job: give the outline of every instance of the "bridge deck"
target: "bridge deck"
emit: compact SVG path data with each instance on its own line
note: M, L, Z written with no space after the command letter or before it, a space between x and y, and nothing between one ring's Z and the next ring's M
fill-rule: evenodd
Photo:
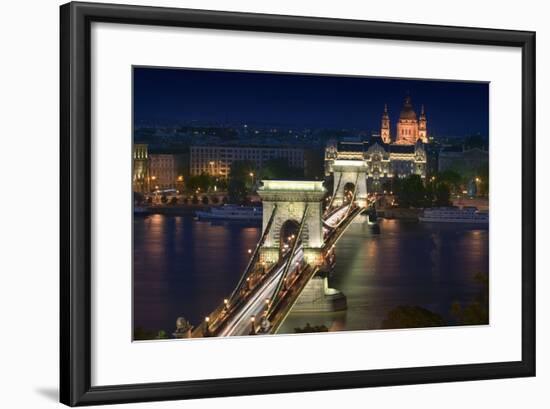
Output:
M319 266L303 265L303 250L302 246L298 246L265 271L258 263L248 266L235 291L232 295L229 305L220 304L209 316L208 326L206 320L193 331L192 337L248 335L252 329L251 316L263 317L265 313L270 325L268 333L275 333L287 317L302 291L312 278L319 270ZM350 205L344 205L329 213L324 221L327 227L321 254L326 261L336 243L352 222L363 211L362 207ZM254 323L256 331L260 331L259 320ZM268 304L264 303L269 300Z

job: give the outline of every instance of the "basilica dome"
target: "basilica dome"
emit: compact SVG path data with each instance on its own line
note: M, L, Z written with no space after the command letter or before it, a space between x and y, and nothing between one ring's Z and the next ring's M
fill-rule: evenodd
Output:
M416 114L413 108L410 97L408 96L407 96L404 104L400 114L400 120L416 120L417 118Z

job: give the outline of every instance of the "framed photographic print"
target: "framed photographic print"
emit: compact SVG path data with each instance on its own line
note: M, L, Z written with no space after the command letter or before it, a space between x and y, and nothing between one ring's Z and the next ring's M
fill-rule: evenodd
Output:
M61 401L68 406L528 376L535 376L535 33L531 32L87 3L61 5Z

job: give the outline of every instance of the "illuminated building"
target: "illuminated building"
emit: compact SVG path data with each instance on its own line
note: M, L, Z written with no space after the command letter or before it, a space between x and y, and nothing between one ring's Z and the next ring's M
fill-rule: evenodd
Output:
M254 163L256 170L260 170L267 161L278 158L282 159L286 159L290 167L304 169L305 165L304 154L304 149L300 148L282 147L254 146L206 146L199 145L190 147L190 175L199 175L203 173L226 178L229 174L231 168L231 164L235 161L250 161Z
M133 191L143 193L149 192L149 176L148 153L148 146L145 144L133 144L133 179L132 181Z
M176 162L174 154L149 154L149 165L150 187L151 190L162 189L168 189L175 188L177 180L176 169Z
M417 120L417 117L411 102L411 98L407 96L403 105L397 125L397 130L395 139L395 143L398 144L412 145L419 141L426 143L428 142L427 131L427 120L423 105L422 105L420 117ZM387 143L392 140L390 135ZM385 113L387 116L387 109Z
M382 116L380 132L361 142L352 142L331 140L327 144L325 150L325 172L327 176L334 173L333 165L336 160L363 161L367 182L368 191L381 191L382 183L393 178L404 178L410 175L418 175L425 179L427 170L427 155L424 143L428 143L426 114L423 106L418 120L412 105L410 97L407 96L400 114L395 138L391 135L390 120L387 106L385 106Z

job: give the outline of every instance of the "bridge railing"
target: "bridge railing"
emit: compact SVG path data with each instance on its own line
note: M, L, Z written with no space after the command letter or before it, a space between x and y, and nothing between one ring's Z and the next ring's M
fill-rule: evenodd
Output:
M336 189L333 189L333 193L330 201L324 213L326 214L331 212L331 210L334 200L336 196L336 192L338 192L342 179L342 175L341 173L337 184Z
M292 245L291 251L289 253L289 258L287 263L285 266L275 290L273 294L273 298L270 302L268 306L267 313L279 302L279 293L283 284L285 280L292 263L292 261L300 240L306 220L307 215L310 207L306 205L301 219L298 231Z
M277 205L275 204L272 212L268 222L260 239L257 244L244 272L241 277L237 285L233 291L229 298L229 302L231 303L239 292L241 287L245 281L249 274L251 269L255 266L260 250L271 229L277 210Z

